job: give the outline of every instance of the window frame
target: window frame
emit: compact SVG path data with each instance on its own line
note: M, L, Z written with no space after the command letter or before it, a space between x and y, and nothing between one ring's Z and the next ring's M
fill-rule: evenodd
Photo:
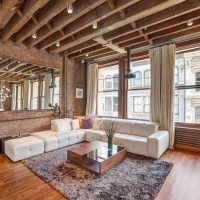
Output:
M40 99L39 101L40 97L40 86L41 88L40 80L38 79L34 79L36 80L32 80L31 83L31 91L30 106L30 110L36 110L40 109L40 104L39 106L40 102ZM38 82L38 89L37 93L38 93L37 97L33 97L33 84L36 82ZM32 103L33 99L37 99L37 108L35 109L32 108Z
M99 117L104 117L115 118L119 118L119 100L120 84L120 72L119 74L120 70L119 71L120 66L119 63L116 63L112 65L108 65L103 67L98 67L98 78L97 89L96 102L97 100L96 107L96 112ZM115 116L99 115L98 112L99 114L98 103L99 97L99 93L106 93L109 92L117 92L118 96L117 95L118 99L118 109L117 113L118 113L116 117ZM117 66L118 68L118 76L114 75L110 78L109 79L113 80L112 83L112 89L99 90L99 80L103 80L103 85L105 84L104 81L106 79L99 79L99 70L100 70L104 68L115 67L113 66ZM114 79L115 79L118 78L118 90L114 89ZM112 108L112 112L114 112L114 103L113 105L114 100L113 100L115 96L116 95L112 96L112 106L111 106ZM104 110L105 110L105 97L104 100L103 104ZM105 111L103 111L105 112L107 111Z

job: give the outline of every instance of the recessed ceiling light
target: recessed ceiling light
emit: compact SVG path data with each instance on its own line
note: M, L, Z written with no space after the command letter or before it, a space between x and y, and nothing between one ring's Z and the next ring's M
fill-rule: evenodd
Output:
M22 63L20 62L22 61L17 61L18 64Z
M87 53L86 56L87 57L90 55Z
M93 24L93 29L97 29L97 22L96 22L94 23Z
M8 67L6 67L6 70L8 70Z
M37 37L37 33L33 33L32 36L32 38L36 39Z
M60 47L60 42L58 42L60 41L56 42L56 47Z
M70 14L73 13L73 6L71 5L70 4L67 8L67 12Z
M190 19L187 23L188 26L192 26L193 25L193 21L191 20Z

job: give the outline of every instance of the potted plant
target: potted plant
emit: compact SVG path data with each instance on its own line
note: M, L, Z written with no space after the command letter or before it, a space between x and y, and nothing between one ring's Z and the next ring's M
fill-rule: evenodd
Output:
M115 120L110 119L107 119L103 120L102 128L105 132L108 139L108 150L112 150L113 146L113 137L117 128L117 122L113 121Z

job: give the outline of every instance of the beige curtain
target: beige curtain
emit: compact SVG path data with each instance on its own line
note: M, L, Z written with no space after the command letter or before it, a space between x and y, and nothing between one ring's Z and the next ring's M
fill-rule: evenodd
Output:
M164 130L168 130L170 135L170 148L173 148L174 142L174 92L175 88L174 83L175 56L176 55L175 46L174 44L169 44L171 45L167 45L160 47L155 48L150 50L151 68L151 103L151 119L152 121L160 123L160 128Z
M12 97L11 106L11 110L14 111L16 110L16 84L12 84Z
M30 103L31 93L31 89L30 80L25 80L24 83L24 109L26 110L30 110Z
M97 90L98 74L98 64L96 63L92 63L94 64L89 64L87 67L87 98L86 111L86 115L92 114L93 115L97 114L96 113L96 104Z
M51 91L49 87L51 83L52 79L52 78L51 74L46 74L44 79L45 83L44 96L44 109L48 109L50 108L48 104L51 103L52 103L52 95Z

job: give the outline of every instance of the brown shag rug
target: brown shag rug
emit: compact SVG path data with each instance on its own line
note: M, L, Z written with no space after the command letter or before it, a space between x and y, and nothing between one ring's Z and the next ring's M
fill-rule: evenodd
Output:
M145 157L130 154L125 160L104 174L100 176L83 169L67 161L67 149L72 147L67 147L50 152L24 160L23 163L36 174L65 196L72 200L151 200L155 198L169 173L173 165L170 163Z

